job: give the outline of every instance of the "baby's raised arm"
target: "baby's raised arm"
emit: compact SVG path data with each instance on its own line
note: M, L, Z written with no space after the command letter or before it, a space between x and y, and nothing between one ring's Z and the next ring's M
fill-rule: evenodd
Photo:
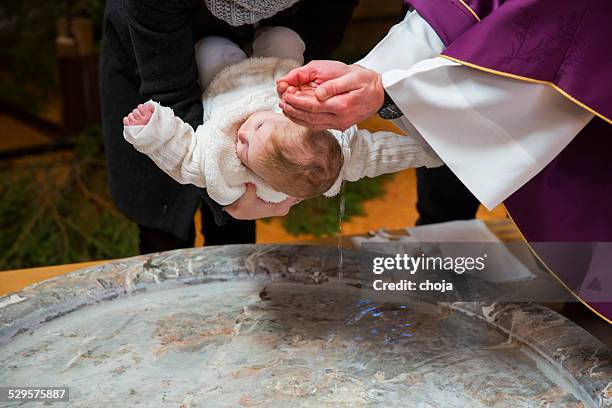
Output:
M205 148L204 141L196 136L192 127L181 120L170 108L162 106L155 102L149 100L144 106L149 112L153 106L152 115L146 121L140 120L143 113L136 109L140 115L136 111L132 113L134 121L130 121L130 115L124 121L124 138L140 152L150 157L158 167L178 182L182 184L192 184L202 188L206 187L204 175Z
M342 142L345 160L342 172L344 180L351 181L356 181L364 177L375 177L383 174L396 172L410 168L423 167L437 167L444 164L430 147L420 142L417 137L400 135L389 131L381 131L373 133L364 129L359 129L355 126L345 131L342 138Z

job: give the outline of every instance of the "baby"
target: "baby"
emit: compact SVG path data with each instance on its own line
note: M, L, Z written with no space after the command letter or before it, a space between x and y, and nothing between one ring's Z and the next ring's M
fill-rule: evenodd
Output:
M225 206L238 199L246 191L246 183L254 183L258 197L269 202L279 202L290 196L305 199L323 194L329 196L335 195L339 190L342 180L354 181L366 176L371 177L412 167L426 166L433 167L441 164L435 153L409 137L401 136L391 132L372 133L353 127L344 132L334 130L316 131L294 123L284 116L278 106L280 101L276 92L276 80L303 63L304 43L296 33L284 26L258 30L253 43L253 57L249 59L237 45L227 39L219 37L206 37L195 46L200 86L207 91L203 92L204 122L195 131L173 114L172 110L151 101L139 106L124 119L124 136L136 149L150 157L161 169L180 183L189 183L206 188L211 198Z
M273 189L288 196L304 199L321 195L328 191L339 177L343 163L342 148L330 131L318 131L295 124L280 113L269 110L261 110L253 113L238 127L235 140L235 152L241 163ZM147 126L156 109L155 103L148 103L139 106L123 120L125 126ZM286 198L280 195L275 198L273 193L261 191L264 187L254 179L261 197L272 202ZM164 168L156 159L156 163L169 173L172 168ZM205 183L199 184L194 179L194 184L205 187ZM144 153L148 153L155 160L156 156L141 149Z

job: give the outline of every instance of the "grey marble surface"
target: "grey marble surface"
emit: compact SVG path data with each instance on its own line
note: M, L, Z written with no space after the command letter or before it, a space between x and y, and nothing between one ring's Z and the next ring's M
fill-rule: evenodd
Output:
M0 299L0 386L71 386L71 406L276 407L532 407L612 407L612 372L611 351L579 327L546 307L522 303L427 303L407 299L399 304L366 299L359 288L362 254L344 250L341 277L338 266L338 251L332 248L248 245L184 250L138 257L89 268L34 285Z

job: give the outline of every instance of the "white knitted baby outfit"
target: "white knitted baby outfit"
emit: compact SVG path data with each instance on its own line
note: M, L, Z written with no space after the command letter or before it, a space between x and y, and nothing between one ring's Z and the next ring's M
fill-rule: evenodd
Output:
M146 102L155 106L155 110L148 124L143 126L127 126L124 130L124 137L139 151L149 156L157 166L181 184L193 184L199 187L206 188L209 196L222 205L231 204L246 192L246 183L255 184L257 195L266 202L281 202L289 196L273 189L241 162L236 153L237 132L242 123L252 114L259 111L273 110L278 107L279 100L274 82L299 64L293 60L273 58L251 58L226 68L215 77L203 95L204 116L202 125L194 132L192 128L175 115L171 109L152 101Z
M228 205L244 194L247 182L255 184L257 196L268 202L279 202L288 197L284 193L275 191L240 161L235 151L237 131L242 123L252 114L258 111L273 110L280 113L278 105L280 101L276 91L276 81L298 65L294 60L271 58L251 58L226 68L215 77L203 95L204 111L204 123L195 131L174 114L171 109L150 101L156 108L147 126L125 126L124 138L139 151L149 156L163 171L181 184L192 184L207 189L209 196L222 205ZM353 181L420 166L435 167L443 164L432 151L411 138L390 132L370 132L354 126L343 132L330 130L342 147L344 162L340 175L330 190L324 194L330 197L338 193L343 180Z

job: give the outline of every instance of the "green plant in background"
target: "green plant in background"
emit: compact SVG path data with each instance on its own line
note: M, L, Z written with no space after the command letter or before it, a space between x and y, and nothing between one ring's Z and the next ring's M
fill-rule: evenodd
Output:
M100 128L93 128L73 139L76 146L74 153L55 154L24 164L14 164L2 170L0 178L0 246L0 270L27 267L67 263L90 260L131 256L137 254L137 228L130 222L113 206L107 186L105 165L101 145Z
M304 201L293 207L290 212L283 220L283 226L290 234L307 234L317 236L332 235L339 232L340 210L342 195L344 195L345 205L345 211L343 221L348 221L352 216L365 215L362 202L384 195L384 183L391 179L389 174L372 179L366 178L354 183L346 183L341 194L331 198L320 197Z

